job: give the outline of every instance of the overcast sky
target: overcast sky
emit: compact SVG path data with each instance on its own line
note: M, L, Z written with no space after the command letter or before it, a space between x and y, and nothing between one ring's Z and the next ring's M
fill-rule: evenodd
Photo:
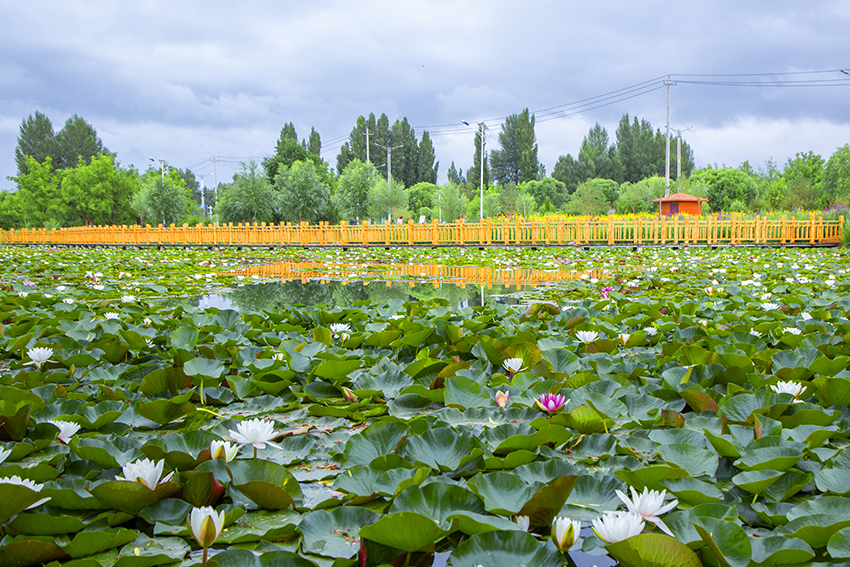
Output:
M16 175L14 152L21 121L38 109L49 116L58 132L67 118L78 113L95 127L106 146L125 164L145 169L151 156L200 175L213 173L212 156L218 156L218 182L229 181L240 160L270 155L283 124L291 121L302 138L315 127L322 137L324 158L333 165L358 116L386 113L392 121L406 116L418 135L429 129L435 146L441 183L451 162L466 170L472 162L473 132L459 121L488 122L487 149L499 148L495 138L504 117L527 108L536 113L539 158L550 174L559 155L577 154L583 137L596 121L606 127L613 141L617 122L624 113L645 118L657 128L666 124L665 74L673 77L671 123L693 147L697 166L717 163L737 166L746 159L758 169L770 157L781 165L797 152L813 151L828 159L836 148L850 142L850 76L836 70L850 68L850 3L846 0L800 1L586 1L428 0L424 1L338 0L303 2L146 1L22 2L1 1L0 37L0 189L15 187L6 177ZM688 77L683 75L793 73L826 70L833 73L744 77ZM741 86L698 84L684 81L782 83L786 86ZM789 81L836 81L840 86L789 86ZM579 112L574 103L620 90L619 96L594 99Z

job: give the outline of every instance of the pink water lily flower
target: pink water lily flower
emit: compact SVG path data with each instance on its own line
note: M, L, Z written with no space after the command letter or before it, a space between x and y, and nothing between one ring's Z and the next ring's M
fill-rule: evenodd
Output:
M570 400L559 394L544 394L534 402L542 410L550 413L554 413L569 403Z
M497 391L494 398L496 405L501 408L505 408L508 404L510 400L510 393L507 391Z

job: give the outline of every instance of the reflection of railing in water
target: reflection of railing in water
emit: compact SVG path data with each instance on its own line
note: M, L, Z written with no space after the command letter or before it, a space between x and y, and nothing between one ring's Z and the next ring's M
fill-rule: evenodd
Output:
M781 218L773 219L757 216L753 219L705 217L682 215L675 218L590 219L586 218L545 218L541 222L518 219L486 219L482 222L427 223L385 224L357 224L341 223L258 225L187 226L154 227L128 226L100 226L45 229L0 230L0 243L23 244L118 245L345 246L473 246L614 245L715 245L720 244L801 245L836 244L841 243L844 217L837 220Z
M489 286L496 285L523 287L521 286L533 286L543 283L595 278L600 280L612 277L610 271L590 270L583 271L558 269L506 268L467 266L451 266L436 264L397 264L389 265L384 269L377 270L373 267L363 269L361 264L341 264L318 262L282 262L251 267L228 273L250 277L254 276L306 282L312 280L363 281L364 285L370 281L386 281L388 286L394 281L406 281L411 285L425 281L437 286L443 283L452 283L462 288L469 284Z

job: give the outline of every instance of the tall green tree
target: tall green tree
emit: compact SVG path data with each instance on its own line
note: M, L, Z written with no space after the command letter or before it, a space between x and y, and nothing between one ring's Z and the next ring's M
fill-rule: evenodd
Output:
M732 168L715 169L710 167L695 172L691 177L691 184L705 184L709 207L714 211L724 211L737 210L748 207L757 195L757 185L750 175L738 169Z
M25 173L18 175L14 180L19 188L14 195L18 201L18 209L22 214L21 224L26 227L60 227L65 226L68 213L65 201L61 195L61 170L54 170L51 159L48 155L41 163L33 156L27 156L24 165Z
M467 206L467 201L459 189L457 185L450 183L441 190L439 202L443 222L454 222L466 213Z
M590 130L583 140L578 156L578 160L582 167L582 173L586 175L585 179L592 178L601 178L614 180L617 176L616 167L617 160L616 147L610 144L607 130L597 122Z
M498 136L501 149L492 151L490 155L494 178L500 184L514 183L518 185L524 182L537 179L540 172L540 166L537 156L538 148L534 131L535 119L526 107L521 113L508 116Z
M456 185L463 185L466 181L465 177L464 177L462 168L459 170L456 168L454 162L452 161L447 173L449 183L453 183Z
M620 193L614 203L617 214L643 213L658 213L658 204L651 202L655 199L663 197L665 189L665 179L658 176L654 176L642 180L634 184L627 182L620 187Z
M564 184L568 194L572 194L582 182L589 178L584 165L574 158L569 153L558 158L553 171L552 177Z
M312 223L320 220L327 215L330 204L330 189L316 173L315 168L311 162L297 161L288 169L280 171L275 179L275 187L279 194L277 201L277 212L280 219L286 222L305 222Z
M239 171L233 177L233 181L226 190L220 192L219 204L215 207L221 222L246 223L272 222L275 217L275 206L277 195L255 161L251 160L247 163L241 162Z
M825 198L830 204L839 203L846 206L850 205L850 144L846 144L842 147L837 149L829 159L825 167L822 178L822 188Z
M622 169L622 176L620 180L635 183L644 178L656 175L664 176L666 164L666 138L659 132L653 132L651 124L647 121L636 117L630 122L628 114L624 114L618 124L616 135L617 153Z
M138 185L138 175L133 169L121 169L111 154L99 154L91 157L90 163L80 161L76 167L66 169L63 173L61 181L61 194L70 212L78 218L79 222L87 226L96 225L114 225L132 223L133 216L130 204L134 192Z
M808 209L825 208L832 204L823 194L821 190L821 180L824 169L824 158L810 151L805 153L797 153L794 158L789 158L782 173L787 186L786 199L789 206L793 208L804 208Z
M57 133L56 138L59 148L59 158L63 169L76 167L81 157L87 164L92 157L99 154L108 153L93 126L81 117L75 114L66 121L62 129Z
M522 190L528 193L534 198L537 208L541 209L547 201L556 209L560 209L569 199L569 194L564 184L556 179L550 177L539 180L530 181L522 186Z
M339 178L336 196L338 210L344 218L365 220L369 215L369 199L378 175L373 165L364 163L355 157L346 167Z
M407 190L407 196L408 206L412 214L415 216L423 214L429 215L431 209L437 205L437 193L440 189L437 185L427 182L420 182ZM429 209L426 213L423 209Z
M45 114L37 111L22 121L15 151L15 157L18 175L26 174L28 171L26 167L27 158L31 157L38 163L44 163L47 158L51 159L52 166L56 167L59 162L59 148L51 121Z
M598 182L611 181L609 180L592 179L582 183L570 197L569 202L565 205L564 210L567 214L574 215L595 215L595 216L607 214L609 208L611 204L606 193L606 184Z
M140 189L144 195L144 209L148 220L155 224L169 225L180 221L186 213L186 199L184 190L169 177L163 178L159 175L151 175L142 183L147 186Z
M436 159L435 151L428 130L423 132L419 146L417 172L417 183L423 182L427 183L436 184L438 175L439 162Z
M402 184L393 179L388 185L386 179L380 178L375 183L370 194L370 201L369 205L370 215L376 222L382 218L389 218L393 223L397 218L409 215L408 206L407 195Z
M316 128L311 128L311 132L308 140L307 149L309 153L318 157L321 153L322 144L321 143L321 138L319 134L315 129Z
M400 121L396 121L392 127L390 139L391 147L402 146L393 152L392 167L392 176L403 183L404 187L411 187L417 183L418 177L418 170L419 146L414 130L410 125L406 117Z

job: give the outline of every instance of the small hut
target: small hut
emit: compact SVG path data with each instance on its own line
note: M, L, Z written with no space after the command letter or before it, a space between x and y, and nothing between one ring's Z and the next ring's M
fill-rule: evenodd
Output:
M670 216L677 214L683 214L702 215L702 202L707 202L708 199L694 196L686 193L679 192L668 196L653 200L653 202L658 203L659 209L659 215Z

